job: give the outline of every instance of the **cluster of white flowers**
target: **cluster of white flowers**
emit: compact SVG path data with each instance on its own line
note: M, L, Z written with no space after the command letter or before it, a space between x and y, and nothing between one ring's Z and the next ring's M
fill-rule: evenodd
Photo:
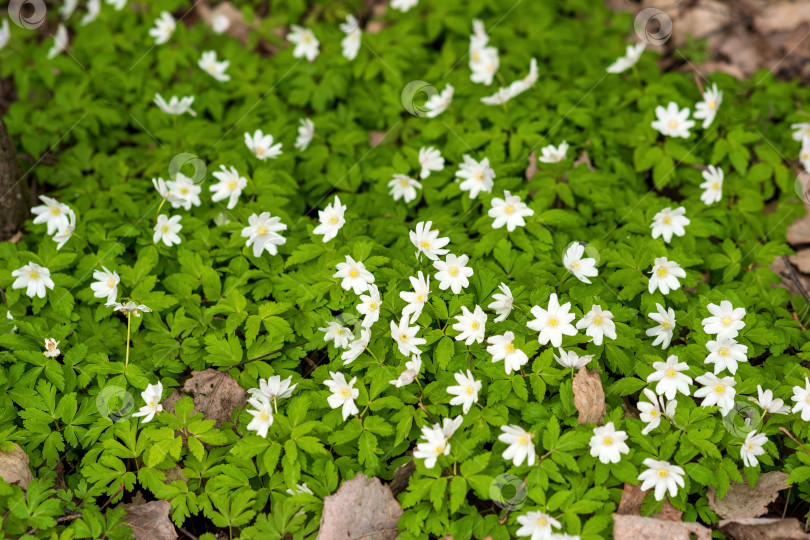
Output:
M489 36L487 35L483 21L476 19L473 22L473 33L470 39L469 54L469 66L471 70L471 82L490 86L499 66L499 56L497 48L491 46L487 46L489 42Z
M650 125L664 136L680 138L688 138L690 134L690 129L694 127L696 121L689 119L691 109L687 108L680 109L677 103L670 101L666 108L658 105L655 110L656 118ZM722 101L723 93L717 87L715 83L703 92L702 100L695 105L694 119L703 119L702 128L707 129L713 122ZM708 205L720 201L722 194L723 171L710 165L703 173L704 183L700 186L704 191L700 198ZM620 58L606 70L610 73L620 73L634 66L638 61L645 48L645 42L627 46L626 56ZM688 224L688 220L684 222L679 220L680 226L673 223L670 234L656 233L655 226L653 232L654 238L662 234L668 243L673 231L678 237L683 235L682 226ZM674 220L675 216L664 214L660 218Z

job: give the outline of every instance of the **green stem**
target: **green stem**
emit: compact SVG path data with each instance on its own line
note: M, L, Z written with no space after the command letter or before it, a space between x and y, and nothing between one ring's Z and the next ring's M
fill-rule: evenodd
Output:
M128 366L129 354L130 343L131 329L131 312L127 312L127 341L126 345L125 368L125 372Z

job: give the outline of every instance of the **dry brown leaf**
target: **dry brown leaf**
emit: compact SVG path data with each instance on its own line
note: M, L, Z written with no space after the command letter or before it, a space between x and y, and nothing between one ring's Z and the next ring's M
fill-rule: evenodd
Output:
M718 523L720 530L734 540L805 540L810 538L804 531L801 523L795 518L784 519L774 518L746 518L733 520L723 520Z
M391 481L388 486L394 496L395 496L406 489L409 483L410 478L415 471L415 463L412 459L400 466L395 470L393 479Z
M177 538L176 530L169 517L169 513L171 510L171 504L165 500L150 501L146 504L129 506L125 518L133 532L133 536L138 540L173 540Z
M0 451L0 478L11 484L19 484L24 490L29 483L34 478L29 468L29 459L26 453L15 442L14 447L11 451Z
M765 34L776 32L791 31L799 25L810 21L810 2L804 1L784 1L769 2L767 8L760 11L754 18L754 24L757 30Z
M234 381L226 372L209 368L204 371L192 371L192 377L186 381L183 390L193 396L194 402L194 412L200 412L208 419L215 420L217 428L222 422L230 421L231 413L238 407L242 407L246 404L247 392ZM174 412L174 403L183 395L174 391L164 402L164 408L170 412Z
M581 367L574 377L573 382L574 404L579 413L578 423L592 423L601 424L602 419L606 413L606 409L605 396L600 377L597 370L588 370L587 367Z
M585 164L587 168L591 171L595 171L596 170L592 163L586 149L585 151L584 149L577 159L572 163L572 168L576 168L579 164Z
M641 516L642 503L645 496L648 492L640 490L640 486L627 483L625 482L618 509L615 513L623 515L632 515ZM666 499L661 511L649 517L651 517L659 520L680 522L683 512L676 508Z
M533 150L528 157L528 166L525 173L525 177L527 181L531 179L539 170L538 162L536 154L536 151Z
M707 496L709 507L723 519L731 519L757 517L763 515L768 511L767 506L777 498L780 490L788 488L787 482L788 474L778 471L773 471L760 475L756 485L752 490L747 483L732 482L728 491L723 499L719 499L713 487L708 488Z
M795 246L810 243L810 208L808 208L808 214L793 222L787 229L787 242Z
M335 494L325 498L318 540L346 540L361 537L373 538L373 540L393 540L399 537L397 523L403 512L400 506L388 488L382 484L378 478L369 478L361 473L343 484Z
M711 540L711 530L697 523L687 522L662 521L657 519L617 514L613 514L615 540L690 540L693 534L697 540Z
M810 248L806 248L798 251L796 255L793 255L789 257L791 263L795 266L798 271L806 274L810 274Z
M382 131L369 131L369 143L371 147L375 147L383 143L385 139L386 132Z
M244 45L247 43L248 35L251 28L246 22L240 10L236 8L228 1L222 2L212 8L205 2L199 1L196 5L196 9L202 19L211 27L213 19L217 16L224 16L229 20L229 26L224 33L238 39ZM258 19L253 25L254 29L258 27Z

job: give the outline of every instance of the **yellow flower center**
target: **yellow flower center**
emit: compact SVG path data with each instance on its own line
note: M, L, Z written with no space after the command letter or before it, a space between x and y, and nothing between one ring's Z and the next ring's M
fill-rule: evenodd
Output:
M437 454L441 454L444 452L445 446L443 445L437 445L435 448L435 453Z
M479 322L475 321L471 324L472 329L478 329L480 325Z
M52 215L54 215L55 216L60 214L60 212L59 208L55 207L52 207L50 211Z
M353 277L357 277L359 274L358 270L354 269L352 269L349 273L350 276Z
M613 443L613 441L611 437L605 437L603 440L603 444L606 445L612 445Z
M467 394L473 394L474 390L473 387L469 386L467 386L466 389Z
M338 220L337 216L334 216L334 215L330 217L329 220L330 223L334 224L338 222Z
M713 101L708 102L708 107L711 109L715 109L716 105L716 104L715 100L711 100Z
M669 121L669 127L671 128L675 128L679 125L678 124L677 120L673 120L675 119Z
M671 217L667 216L668 217L664 217L663 222L666 224L670 224L672 220Z
M658 471L659 476L662 477L662 478L667 476L668 475L667 471L662 469Z
M670 323L667 321L663 321L661 325L663 329L669 329L670 327Z
M712 189L717 190L719 189L719 183L715 181L715 182L712 183Z
M667 371L667 376L670 377L674 377L675 375L675 371L671 369Z
M593 322L598 325L601 325L602 323L602 318L598 316L596 316L595 318L594 316Z
M528 442L528 437L524 435L525 436L521 436L518 442L522 445L526 445Z
M266 421L269 420L269 416L265 413L261 413L260 418L262 421Z
M371 302L368 306L370 311L374 311L377 309L377 305L375 302Z
M260 227L262 228L259 228L258 233L259 235L263 235L267 234L268 230L264 227Z
M260 156L264 154L265 153L265 149L262 147L257 147L256 150L256 154Z
M515 209L513 205L507 205L505 208L505 212L508 214L510 214L514 213Z
M424 249L428 249L430 246L429 242L425 241L424 240L421 244Z
M169 227L167 225L163 225L161 229L163 233L168 233L169 231Z
M409 183L409 180L407 179L403 179L399 181L401 182L400 183L401 187L408 187Z
M506 347L506 351L509 353L511 353L515 351L515 347L513 343L509 342L511 343L507 343Z
M718 351L718 354L724 357L728 356L728 349L724 347Z
M403 342L409 340L408 335L403 333L403 334L400 335L400 340L403 341Z
M725 389L725 387L721 385L716 385L715 390L716 393L723 393Z
M546 518L542 517L537 519L537 525L540 527L545 527L547 523L547 522Z
M344 398L348 398L350 396L350 392L348 388L344 388L340 390L341 394Z
M658 269L657 273L659 277L663 277L667 275L667 269L662 267Z
M228 186L230 190L234 190L236 188L237 184L235 181L230 181L228 185Z
M557 319L556 318L552 318L550 319L549 320L549 326L555 327L558 323Z
M728 326L731 324L731 320L730 317L724 317L722 320L723 327L724 326Z
M114 279L111 278L107 280L107 285L110 289L111 288L115 286L115 282Z
M422 302L424 301L424 296L423 294L419 294L416 296L417 300L417 301Z
M456 267L452 267L449 271L450 275L455 276L458 274L458 270Z
M657 417L658 415L658 413L655 409L651 410L649 414L653 417Z
M32 279L38 279L39 277L39 273L37 272L39 271L33 270L29 273L29 278Z
M154 401L150 401L149 404L150 407L154 409L156 408L156 403L155 405Z
M476 178L479 180L483 180L484 175L482 174L484 173L480 172L476 175Z

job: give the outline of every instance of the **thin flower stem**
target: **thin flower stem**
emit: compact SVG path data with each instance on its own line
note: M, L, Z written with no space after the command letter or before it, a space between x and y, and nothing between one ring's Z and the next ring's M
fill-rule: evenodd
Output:
M125 372L128 366L129 354L130 343L131 329L131 312L127 312L127 341L126 345L125 368Z
M160 213L162 208L166 201L166 200L167 199L163 198L160 203L157 209L157 211L155 217L156 221Z

